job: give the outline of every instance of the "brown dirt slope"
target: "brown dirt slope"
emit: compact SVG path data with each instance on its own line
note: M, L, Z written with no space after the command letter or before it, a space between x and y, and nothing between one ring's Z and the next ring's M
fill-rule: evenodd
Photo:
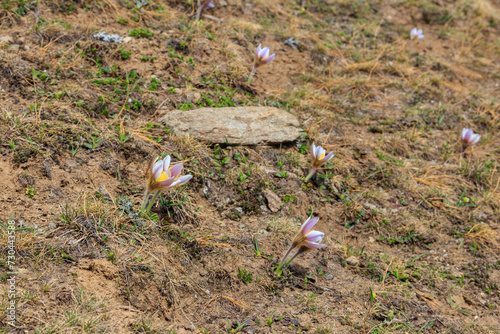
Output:
M199 23L192 20L196 8L191 0L101 0L1 0L0 5L0 227L2 311L15 301L17 319L12 327L5 311L0 317L3 332L72 333L500 333L500 139L500 2L493 0L451 1L309 0L303 10L295 0L217 0ZM298 142L270 147L219 146L180 135L156 121L170 110L249 105L280 107L298 117L304 132ZM145 183L144 172L150 157L169 152L174 162L182 161L193 178L187 185L165 193L149 215L139 213ZM326 248L302 255L279 278L272 272L302 222L311 214L321 218L316 228L326 233ZM335 152L335 156L308 184L302 181L309 168L309 148L313 141ZM269 46L277 59L259 70L251 86L245 83L257 45ZM15 299L9 296L8 220L16 223ZM463 127L471 127L483 137L463 159L458 135ZM119 35L122 43L108 43L93 36L100 32ZM423 28L425 39L411 44L408 33L414 27Z

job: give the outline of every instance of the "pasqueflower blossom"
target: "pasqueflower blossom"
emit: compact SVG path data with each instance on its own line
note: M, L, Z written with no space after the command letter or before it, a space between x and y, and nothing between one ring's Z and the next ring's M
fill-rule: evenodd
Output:
M158 158L152 159L149 165L147 173L148 180L147 187L141 209L145 208L150 195L154 194L153 198L148 207L147 205L146 212L150 209L156 199L162 190L165 190L183 185L191 179L192 175L179 176L183 168L182 162L171 167L170 166L171 157L168 154L163 160Z
M465 158L465 152L468 146L478 143L481 137L479 134L474 134L472 129L463 128L461 133L462 147L462 154Z
M462 132L461 133L461 139L466 146L470 145L475 144L480 141L481 136L478 134L474 134L472 129L463 128Z
M313 142L311 146L311 162L312 168L307 176L306 175L305 182L306 182L313 176L317 169L327 162L334 156L333 152L326 154L326 150L321 147L322 146L316 146L314 142Z
M309 217L303 224L301 228L297 234L292 241L292 243L283 257L279 265L276 270L276 272L280 277L283 265L286 267L299 255L305 252L315 249L326 247L326 245L320 243L325 235L323 232L312 230L315 224L319 221L319 217L313 218ZM290 253L294 248L298 248L298 250L295 254L289 261L285 263L286 259Z
M249 76L248 80L250 83L258 67L262 66L271 62L275 58L275 54L269 55L270 51L268 47L263 48L262 49L260 44L256 50L253 67L250 75Z
M413 28L410 33L410 38L412 41L415 40L420 40L424 38L424 37L423 33L421 29Z

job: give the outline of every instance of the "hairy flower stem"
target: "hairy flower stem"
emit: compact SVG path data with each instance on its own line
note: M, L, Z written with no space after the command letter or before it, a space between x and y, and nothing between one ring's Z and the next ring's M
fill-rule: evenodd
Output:
M140 210L143 211L146 206L147 202L147 198L148 199L150 194L148 189L146 188L143 200L142 205Z
M466 159L467 157L467 152L466 154L467 146L468 145L463 145L462 148L462 153L461 151L462 158Z
M160 194L160 191L157 191L154 195L149 205L148 206L145 211L148 212L149 212L156 200Z
M304 180L304 182L306 182L313 176L317 169L316 167L313 167L310 171L309 173Z
M280 277L282 272L281 268L283 267L284 262L291 251L295 246L292 244L288 249L287 251L283 257L279 265L275 271L278 275L278 277Z
M201 2L197 9L196 14L196 21L199 21L201 16L202 11L204 7L202 3Z
M247 82L248 80L248 84L252 84L251 83L253 79L254 74L255 75L257 68L254 64L251 72L249 76Z
M296 253L284 266L285 267L287 267L296 257L302 253L302 249L303 248L299 249Z

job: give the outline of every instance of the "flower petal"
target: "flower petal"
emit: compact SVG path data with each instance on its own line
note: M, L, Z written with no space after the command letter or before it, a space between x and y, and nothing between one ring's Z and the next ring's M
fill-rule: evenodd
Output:
M185 175L178 178L175 184L175 186L179 186L184 184L191 180L193 176L189 174L187 175Z
M463 140L468 143L470 143L471 138L473 134L473 130L468 128L466 132Z
M183 164L181 163L179 163L170 168L170 174L172 178L177 178L178 176L181 172L183 168Z
M174 183L175 183L177 179L171 178L168 179L163 181L158 182L159 186L163 188L167 188L172 187Z
M256 52L256 57L259 58L259 55L262 49L261 48L261 44L257 47Z
M311 242L320 242L323 238L325 234L322 232L313 230L309 232L308 232L305 239Z
M158 169L161 172L163 164L163 161L161 160L156 161L153 165L152 170L153 175L157 175Z
M262 60L263 62L268 63L270 63L273 59L274 61L275 55L276 54L271 54L273 55L267 56L263 59Z
M262 49L259 55L259 58L261 58L261 60L269 56L269 53L270 51L268 47L266 47Z
M316 158L316 147L314 141L311 146L311 154L313 158Z
M318 158L319 159L324 151L322 147L320 146L318 146L316 150L316 158Z
M470 141L470 144L476 144L478 141L479 143L479 141L481 137L479 134L473 134Z
M162 168L158 168L154 174L152 175L154 175L154 179L156 180L160 179L160 176L161 178L163 172Z
M466 132L467 132L467 129L465 128L463 128L461 134L461 140L464 140Z
M164 158L163 163L163 170L166 171L169 169L171 159L169 155L168 155Z
M303 224L301 228L301 231L303 235L307 234L318 221L319 219L319 217L311 218L310 216Z
M333 151L332 151L322 159L321 160L322 163L324 163L328 161L334 156Z
M306 240L305 242L308 247L311 248L322 248L327 246L324 244L320 244L312 242L310 242Z

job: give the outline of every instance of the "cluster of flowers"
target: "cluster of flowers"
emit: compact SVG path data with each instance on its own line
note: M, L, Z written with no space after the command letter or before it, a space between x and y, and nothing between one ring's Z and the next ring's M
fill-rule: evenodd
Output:
M193 176L189 175L180 176L183 167L182 162L171 167L170 166L171 157L167 155L164 159L155 158L151 161L147 172L148 182L141 210L148 212L162 191L177 187L187 183ZM275 271L280 277L284 268L287 266L299 255L311 250L326 247L326 245L320 243L324 236L323 232L312 230L313 226L318 222L319 218L315 218L309 217L303 224L300 230L292 241L292 243L284 255ZM327 154L325 149L312 143L311 148L311 164L312 168L304 180L306 182L314 175L317 170L334 157L333 151ZM259 44L254 56L253 68L248 78L250 84L258 68L269 63L274 60L275 54L270 55L270 51L268 47L263 48ZM465 151L469 146L477 143L480 139L480 135L474 134L472 129L468 129L464 128L461 133L462 147L462 154L465 158ZM196 16L198 21L203 9L209 9L214 7L213 0L200 0ZM415 28L410 31L410 41L415 41L422 40L424 37L422 30ZM290 260L286 261L293 249L298 249Z
M171 158L168 154L163 160L158 157L151 160L147 172L147 185L141 210L146 212L149 211L162 191L171 189L186 184L193 176L189 175L180 176L183 166L181 162L170 167ZM300 230L292 241L292 243L286 252L276 270L278 277L281 276L283 269L287 266L300 254L319 248L326 247L326 245L320 243L324 236L323 232L312 230L313 226L318 222L319 218L315 218L309 217L303 224ZM317 170L334 157L333 152L326 153L326 150L313 142L311 146L311 164L312 168L304 180L306 182L312 177ZM479 134L474 134L472 129L463 128L461 133L462 147L462 153L464 157L466 149L471 145L478 143L481 137ZM270 57L268 49L263 55L259 45L257 54L262 58ZM297 249L296 253L287 262L286 260L293 249ZM260 65L253 65L258 67Z

